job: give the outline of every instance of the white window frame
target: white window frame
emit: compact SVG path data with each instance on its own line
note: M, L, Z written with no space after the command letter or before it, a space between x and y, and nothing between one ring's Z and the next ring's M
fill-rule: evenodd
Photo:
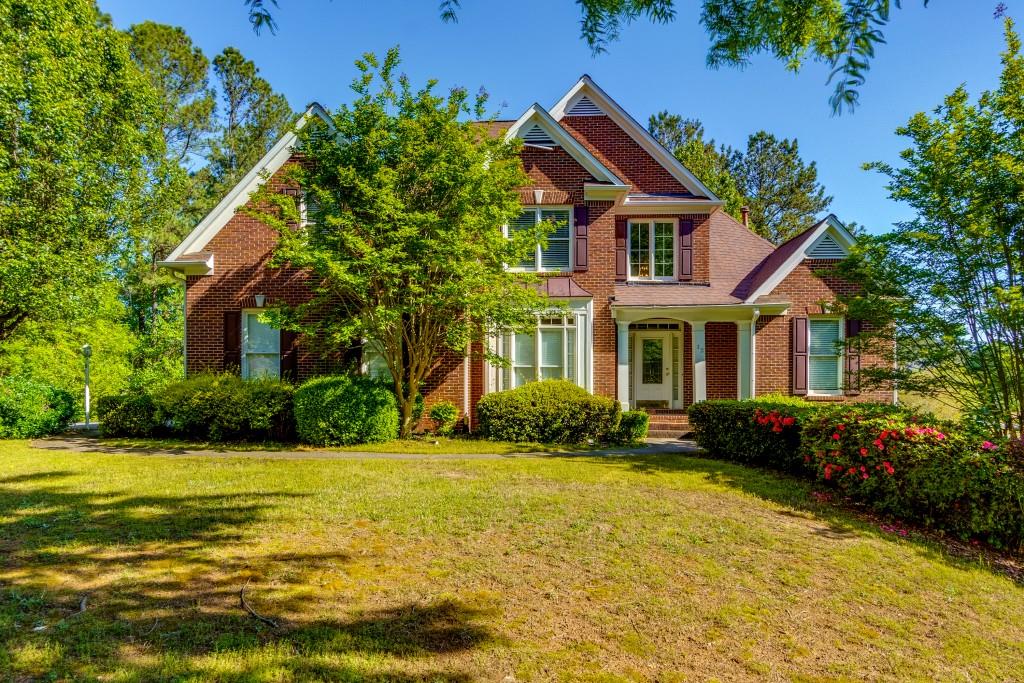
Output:
M809 396L840 396L844 394L845 357L845 319L840 316L816 315L808 317L807 362L807 387ZM838 339L840 343L835 355L811 355L812 339L812 328L811 321L834 321L838 323L839 334ZM838 364L837 390L815 390L811 388L811 363L813 358L834 358L838 359Z
M542 211L566 211L568 215L568 228L569 234L567 239L568 245L568 266L564 268L548 268L543 266L543 245L538 243L535 248L535 268L524 268L518 265L509 267L509 270L520 272L538 272L545 273L572 272L574 267L574 257L573 240L575 235L574 214L574 207L570 205L539 205L535 206L522 206L522 212L534 211L535 215L535 225L541 222ZM509 227L506 223L503 227L504 237L509 238ZM563 238L554 238L558 241ZM549 244L551 239L549 235Z
M242 378L249 379L250 375L248 359L249 355L248 346L249 327L248 322L250 316L257 318L266 311L265 307L261 309L243 309L241 319L241 346L240 373ZM277 367L278 371L276 377L280 380L281 374L281 337L280 330L270 327L277 332ZM273 354L254 354L253 355L265 356Z
M638 281L677 281L679 265L678 248L678 219L671 218L650 217L652 218L634 219L628 220L627 225L626 247L627 253L627 276L629 280ZM655 276L655 227L655 223L668 223L672 225L672 274L667 276ZM648 264L649 272L653 274L645 277L632 275L633 268L632 237L637 226L645 225L648 232Z
M581 387L587 389L589 383L586 345L589 339L585 329L587 318L584 312L570 312L557 311L537 317L537 324L532 331L534 347L534 358L533 365L535 381L542 381L542 366L541 330L560 330L562 334L562 379L568 380L569 356L568 331L573 330L575 347L573 352L574 376L572 382ZM500 338L501 354L510 362L507 371L499 373L499 390L516 388L523 385L516 383L515 334L510 333ZM560 318L560 323L544 322L553 318Z

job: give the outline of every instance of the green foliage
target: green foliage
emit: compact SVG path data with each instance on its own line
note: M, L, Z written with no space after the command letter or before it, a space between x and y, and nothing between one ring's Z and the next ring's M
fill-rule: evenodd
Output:
M980 439L971 430L924 415L917 415L899 406L875 404L828 405L758 400L754 401L708 401L691 406L689 416L697 442L713 456L788 471L836 488L848 497L880 512L946 531L965 538L980 538L994 544L1015 547L1024 541L1024 460L1019 459L1017 441L1001 446Z
M500 441L578 444L591 440L602 441L613 438L620 423L621 411L619 403L611 398L593 395L571 382L564 380L547 380L539 382L531 382L515 389L485 395L476 406L481 434L489 439Z
M125 394L100 397L97 401L97 417L100 423L100 434L105 437L148 437L157 432L160 425L157 415L157 408L152 396L143 392L134 392Z
M879 162L868 166L888 176L890 197L907 203L917 216L896 224L894 231L862 241L853 258L842 264L840 275L861 286L856 295L843 298L853 317L871 323L862 341L872 352L892 360L862 370L862 385L884 385L898 380L901 389L952 402L962 411L985 420L989 432L1017 436L1024 421L1024 221L1024 204L1017 200L1024 195L1024 56L1012 23L1007 21L1003 70L997 90L984 92L974 104L963 87L957 88L932 115L919 113L897 131L912 144L900 154L905 164L902 168Z
M361 75L352 83L356 99L330 116L337 134L325 135L317 122L303 129L304 163L286 172L305 191L313 208L308 225L300 225L295 201L264 184L249 215L278 230L280 237L273 264L309 269L321 284L306 305L278 310L279 322L335 349L362 339L374 340L391 373L402 418L401 435L408 435L414 423L415 397L437 359L448 351L463 353L471 343L503 331L536 326L535 313L549 306L529 284L536 277L510 271L504 264L517 262L546 235L524 232L515 239L506 239L501 228L520 212L518 188L527 184L515 142L487 135L485 128L467 119L484 117L485 96L470 97L464 89L453 89L446 98L434 94L435 81L417 90L398 71L399 53L392 49L381 63L370 53L357 63Z
M160 422L169 422L173 431L188 438L215 441L248 440L288 440L292 431L292 386L274 379L243 379L236 375L203 373L167 385L156 391L153 397L157 407L157 417Z
M346 445L387 441L396 437L399 426L399 415L394 394L387 385L377 380L360 376L339 375L314 378L301 385L295 392L295 414L297 435L302 442L317 445Z
M453 432L458 420L458 409L451 401L442 401L432 405L429 412L429 416L434 423L435 433L441 436L448 436Z
M646 411L640 410L631 410L622 412L620 419L619 425L611 439L613 442L624 444L630 444L642 442L646 439L648 433L650 421L650 416Z
M23 377L0 377L0 438L33 438L61 432L69 426L75 414L75 401L71 394L63 390Z

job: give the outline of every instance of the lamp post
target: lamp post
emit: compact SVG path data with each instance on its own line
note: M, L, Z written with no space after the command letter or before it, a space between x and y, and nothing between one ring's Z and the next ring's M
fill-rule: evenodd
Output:
M90 426L91 411L90 400L90 362L92 351L90 344L86 344L81 347L81 352L84 358L84 398L85 420L86 427Z

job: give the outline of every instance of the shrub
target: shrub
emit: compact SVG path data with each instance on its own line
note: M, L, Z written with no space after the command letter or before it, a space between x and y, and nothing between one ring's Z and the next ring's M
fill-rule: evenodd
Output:
M0 378L0 438L33 438L61 432L68 428L76 413L77 407L75 398L70 392L27 378L13 376Z
M100 434L105 437L148 437L155 433L160 423L157 418L157 408L152 396L143 392L100 397L97 402L97 416L100 422Z
M385 441L396 438L399 425L397 402L391 388L378 380L360 376L339 375L316 378L301 385L295 392L295 417L298 436L304 442L317 445L346 445Z
M486 395L479 402L477 408L481 434L487 438L494 440L572 444L582 443L589 440L602 441L613 437L620 421L620 408L618 402L610 398L595 396L567 380L546 380L526 384L518 388Z
M630 410L622 413L618 428L616 429L612 440L617 443L628 444L640 442L647 438L650 420L650 416L646 411L640 410Z
M456 406L449 401L441 401L430 407L429 416L434 423L435 433L441 436L446 436L452 434L458 420L458 410Z
M289 439L292 434L292 386L275 379L243 379L236 375L203 373L164 386L154 394L158 421L169 423L172 430L188 438L207 439L214 441L243 440Z

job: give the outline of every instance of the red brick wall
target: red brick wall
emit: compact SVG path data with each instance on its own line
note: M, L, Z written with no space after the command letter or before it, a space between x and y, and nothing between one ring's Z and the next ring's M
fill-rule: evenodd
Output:
M708 399L737 399L737 371L738 337L735 322L707 322L705 328L706 386Z

